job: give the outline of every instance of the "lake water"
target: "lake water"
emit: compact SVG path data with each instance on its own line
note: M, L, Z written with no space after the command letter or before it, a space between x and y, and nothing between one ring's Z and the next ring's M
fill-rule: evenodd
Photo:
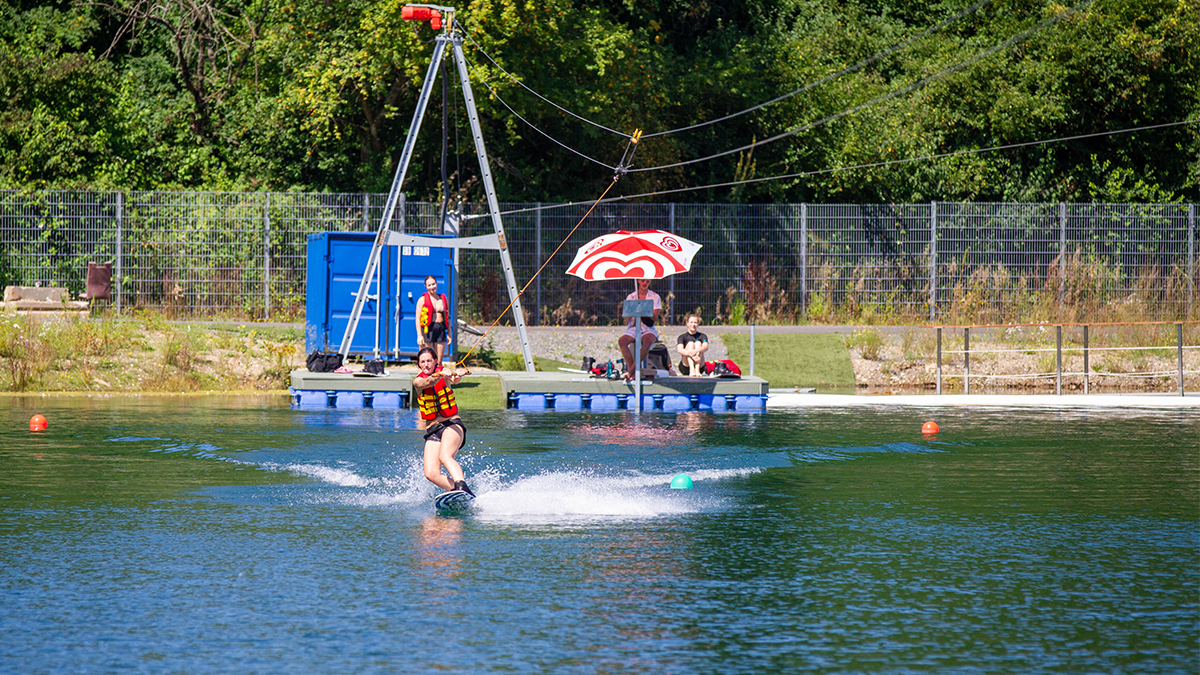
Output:
M478 499L475 514L451 519L430 512L434 489L421 476L414 416L404 411L291 411L283 397L83 398L0 398L0 673L850 673L1195 673L1200 671L1200 417L1193 411L1137 411L808 409L760 414L467 412L468 448L460 455ZM670 478L683 471L695 481L692 490L669 490ZM924 419L938 420L942 432L928 440L918 432ZM46 433L27 431L34 412L50 419Z

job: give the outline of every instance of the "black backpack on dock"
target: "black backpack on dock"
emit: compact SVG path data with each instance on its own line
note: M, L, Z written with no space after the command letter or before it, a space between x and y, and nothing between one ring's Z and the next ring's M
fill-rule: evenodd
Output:
M656 342L650 348L646 357L647 367L659 370L669 371L672 366L670 353L666 346L660 342Z
M307 369L311 372L334 372L343 365L343 359L341 354L336 352L332 353L326 353L315 350L309 354L306 360Z

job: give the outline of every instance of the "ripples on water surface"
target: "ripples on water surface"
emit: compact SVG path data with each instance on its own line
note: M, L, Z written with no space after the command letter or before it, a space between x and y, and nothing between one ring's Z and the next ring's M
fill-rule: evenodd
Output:
M431 516L433 489L421 475L414 416L393 411L293 411L282 398L74 399L0 398L0 549L0 673L152 672L324 673L527 672L766 673L770 672L1193 673L1200 671L1200 417L1194 412L983 410L812 410L748 415L674 414L468 413L469 445L461 457L478 497L476 514L456 519ZM929 440L918 434L923 419L937 419L943 432ZM26 431L35 411L51 420L44 435ZM666 487L679 471L695 479L692 491Z

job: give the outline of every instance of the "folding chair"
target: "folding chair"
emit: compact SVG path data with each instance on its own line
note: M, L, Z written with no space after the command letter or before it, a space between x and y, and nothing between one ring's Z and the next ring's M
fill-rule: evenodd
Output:
M89 301L89 311L94 308L93 301L98 300L111 300L111 289L112 261L101 264L92 262L88 263L86 282L86 291L80 297Z

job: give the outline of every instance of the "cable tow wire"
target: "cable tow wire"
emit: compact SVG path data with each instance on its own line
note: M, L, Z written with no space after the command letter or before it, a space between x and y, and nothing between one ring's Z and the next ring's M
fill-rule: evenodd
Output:
M984 148L962 150L919 157L899 159L845 167L841 167L737 181L622 196L608 201L618 201L689 191L727 187L752 183L808 177L838 172L872 168L907 163L1004 150L1091 138L1137 132L1200 122L1200 118L1108 132L1099 132L1059 138L1025 142Z
M794 136L853 114L862 110L915 91L933 82L958 72L996 53L1004 50L1050 25L1059 22L1096 1L1084 0L1076 5L1060 13L1045 19L1031 28L977 54L966 61L950 66L935 74L915 81L905 86L856 106L831 115L814 122L789 129L760 141L704 157L667 164L628 170L630 172L645 172L679 167L703 162L749 150L786 138Z
M1151 130L1200 122L1200 118L1106 132L1098 132L1067 137L1024 142L984 148L969 149L911 158L906 158L844 167L840 167L721 183L628 195L608 200L611 202L707 189L729 187L754 183L808 177L838 172L865 169L937 159L999 151L1055 143Z
M601 161L591 157L565 144L542 130L526 119L514 110L487 81L480 81L505 108L512 114L523 122L532 129L554 143L566 150L582 158L611 170L617 170L617 167L609 165Z
M627 160L631 162L642 132L635 129L634 133L626 136L629 140L621 161L609 184L598 198L594 201L583 216L521 289L517 293L507 306L477 340L474 346L455 365L455 370L466 362L504 315L511 310L516 300L520 298L534 281L586 220L598 204L602 203L608 193L617 183L623 173L620 169Z
M803 87L769 100L719 118L691 125L668 130L645 134L644 138L664 136L714 125L758 110L793 97L848 74L860 70L873 63L896 53L917 41L946 27L974 13L995 0L979 0L975 4L911 37L901 41L882 51ZM549 99L531 88L496 62L464 29L465 38L498 70L519 86L542 101L563 113L585 123L614 134L628 138L629 134L610 128L571 111Z
M483 50L482 46L472 39L469 33L464 30L466 38L492 65L518 85L544 102L555 108L561 112L588 124L622 137L629 138L630 134L615 130L581 116L559 105L548 99L526 85L502 67Z
M605 200L609 203L662 195L774 181L809 177L839 172L875 168L938 159L1014 149L1041 145L1145 131L1182 125L1200 123L1200 118L1191 119L1141 127L1024 142L984 148L977 148L863 164L756 178L627 195ZM576 206L589 202L568 202L538 207L542 210L548 210ZM507 210L500 215L513 215L538 210L534 208ZM487 216L468 216L467 218L482 218Z
M946 27L977 11L985 5L990 4L994 0L981 0L963 11L907 39L897 43L885 50L795 90L746 109L729 114L722 117L679 128L647 134L643 138L658 137L697 129L717 124L750 113L801 94L853 72L860 70L873 63L896 53L917 41Z

